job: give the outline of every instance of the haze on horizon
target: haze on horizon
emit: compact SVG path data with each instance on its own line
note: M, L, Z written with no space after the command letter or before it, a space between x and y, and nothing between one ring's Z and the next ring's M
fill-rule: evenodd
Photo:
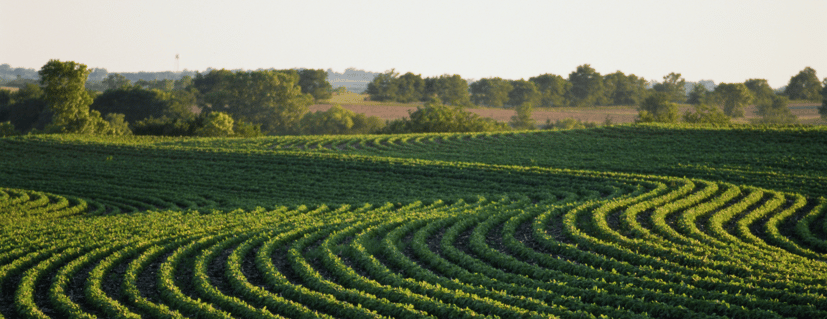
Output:
M669 72L680 72L687 81L742 82L751 78L765 78L774 89L786 85L790 78L809 65L823 78L827 77L827 38L822 34L827 28L827 1L690 1L674 2L652 1L524 1L506 4L492 1L461 2L419 1L402 3L374 1L247 1L241 4L222 1L168 1L116 2L97 0L89 1L17 1L2 4L4 15L0 22L0 64L38 69L51 59L70 60L112 72L175 71L175 54L180 54L179 70L296 68L329 69L340 72L350 67L376 72L390 70L433 76L456 73L467 79L494 77L519 80L550 72L565 77L579 65L589 64L602 74L618 71L658 81Z

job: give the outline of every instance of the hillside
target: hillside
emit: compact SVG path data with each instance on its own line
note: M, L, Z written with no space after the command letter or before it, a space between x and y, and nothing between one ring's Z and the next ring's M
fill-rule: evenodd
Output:
M518 317L707 318L814 318L827 316L827 287L823 282L827 249L825 214L827 210L827 127L768 128L737 126L722 128L653 125L623 125L584 130L489 133L350 136L294 136L235 139L144 137L23 136L0 139L0 311L2 318L34 317L137 318L199 317L214 318Z

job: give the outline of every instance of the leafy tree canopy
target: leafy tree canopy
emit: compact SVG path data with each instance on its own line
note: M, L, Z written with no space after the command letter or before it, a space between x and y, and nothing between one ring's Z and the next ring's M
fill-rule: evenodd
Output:
M474 104L491 107L502 107L509 101L509 93L513 88L511 83L498 77L492 78L483 78L469 85L471 97L470 95L471 100Z
M675 73L673 72L663 77L663 82L657 83L653 86L654 91L659 92L665 93L669 97L672 102L681 103L686 100L685 84L686 81L682 77L680 73Z
M305 69L298 72L299 76L299 81L298 85L301 87L302 93L311 94L315 100L320 100L329 99L332 95L331 91L333 86L327 81L327 72L322 69L315 70L313 69Z
M809 67L807 67L791 78L784 92L784 93L789 99L796 100L802 100L817 101L821 100L821 96L820 92L822 88L822 83L819 82L815 70Z
M573 106L593 106L607 103L604 92L603 83L603 77L588 64L585 64L577 67L576 71L569 74L568 81L572 84L571 88L568 92L568 99Z
M677 104L671 102L672 95L662 92L657 92L647 97L638 107L639 117L638 122L651 122L674 123L678 122L679 117Z
M753 99L751 92L744 83L732 83L734 84L721 83L714 90L712 100L723 107L724 113L728 116L734 118L744 117L744 110L749 103L751 103Z
M544 107L558 107L567 105L566 95L573 85L562 77L558 75L550 74L544 74L542 75L530 78L529 80L535 84L540 94L539 106Z
M44 93L44 98L48 103L53 115L51 124L45 129L49 132L60 133L95 134L104 134L109 131L108 123L100 115L98 111L90 110L89 106L92 104L92 98L84 87L89 72L86 65L70 61L64 62L57 60L50 60L39 72Z

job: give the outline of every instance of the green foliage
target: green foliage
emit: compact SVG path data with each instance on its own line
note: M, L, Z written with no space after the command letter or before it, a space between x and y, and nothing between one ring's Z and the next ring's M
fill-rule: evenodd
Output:
M639 78L633 74L627 76L618 70L617 72L604 76L603 80L605 92L610 105L639 105L642 100L647 96L646 86L647 82L644 78Z
M15 92L9 92L5 90L0 90L0 121L9 121L19 132L26 133L34 129L43 130L51 120L52 113L48 110L48 104L44 97L43 89L39 85L33 84L28 84Z
M208 137L225 137L234 135L233 129L234 121L232 117L226 113L222 112L210 112L204 119L202 126L194 130L195 136Z
M196 96L192 92L179 90L167 92L156 89L147 90L137 85L107 90L95 99L91 107L105 115L111 113L120 113L125 115L128 122L135 122L150 117L190 118L195 116L191 108L196 105Z
M792 100L801 100L818 101L821 99L820 92L822 88L822 83L819 81L815 70L809 67L807 67L791 78L784 92L787 97Z
M710 93L706 87L700 83L696 83L688 94L687 98L686 103L694 105L705 103Z
M531 103L523 103L515 106L515 115L511 119L510 125L515 129L520 130L531 130L536 129L536 121L532 117L533 107Z
M449 75L445 74L438 77L425 79L425 86L422 100L429 101L434 97L438 98L444 104L455 106L466 106L471 104L468 84L466 80L462 79L460 75Z
M49 104L49 109L53 114L51 123L46 127L46 131L52 133L99 134L104 134L110 131L108 124L101 116L99 112L94 110L90 111L89 107L92 103L92 98L84 87L89 72L86 65L70 61L64 62L57 60L51 60L39 70L44 93L44 98Z
M660 83L656 83L653 87L654 91L663 93L667 95L670 99L670 101L678 103L682 103L686 100L685 83L685 79L682 78L680 73L675 73L673 72L663 77L664 81Z
M603 77L588 64L585 64L577 67L576 71L569 73L568 80L572 85L567 97L571 105L580 107L585 106L589 106L602 105L608 102L605 96L603 84Z
M132 130L135 135L173 136L193 136L196 129L201 126L203 120L201 116L193 119L173 118L163 116L158 118L150 117L137 121L132 124Z
M799 121L796 116L792 114L788 106L789 100L786 96L773 96L769 102L763 101L757 104L757 113L761 118L750 121L755 124L795 124Z
M553 123L547 119L546 123L542 129L551 129L564 130L579 129L592 128L597 127L597 123L591 122L584 122L578 119L572 118L566 118L557 120ZM604 125L612 125L609 116L604 123Z
M750 91L753 97L752 103L759 104L771 104L775 95L774 90L769 86L768 82L764 79L748 79L744 84Z
M299 80L298 85L301 87L302 93L311 94L316 101L321 100L328 99L332 96L331 92L332 88L331 84L327 81L327 72L322 69L315 70L313 69L305 69L298 72L299 76Z
M364 134L378 132L385 126L382 120L375 116L367 117L363 114L357 114L336 104L326 111L319 111L305 114L301 121L301 134L323 135L346 134Z
M303 93L298 85L299 76L297 72L278 71L268 70L234 73L224 70L214 70L204 76L198 75L193 84L202 94L199 104L207 111L224 112L228 114L234 119L261 126L261 130L266 134L292 134L299 131L299 122L313 102L313 96Z
M0 137L4 137L17 135L20 133L15 130L14 126L11 122L7 121L5 122L0 122Z
M124 76L120 74L116 73L109 74L102 82L104 86L104 90L109 90L126 88L131 86L131 82Z
M398 73L392 69L376 76L367 86L366 93L370 95L371 100L376 101L394 101L397 97L397 91L399 90L399 86L397 82Z
M470 92L470 96L472 103L479 105L491 107L502 107L509 101L509 93L513 88L511 83L498 77L492 78L483 78L469 85Z
M638 107L639 117L635 122L649 122L672 123L678 122L679 117L677 104L671 102L673 96L663 92L657 92L647 97Z
M749 89L742 83L732 83L734 84L721 83L714 90L712 99L716 104L721 105L725 114L730 117L735 118L744 117L744 110L749 103L751 103L753 99Z
M405 118L388 122L382 132L394 134L403 133L430 132L481 132L507 130L509 125L501 123L489 118L482 118L478 115L471 112L465 111L459 107L452 107L442 104L440 100L434 98L422 107L417 107L417 111L409 112L409 119Z
M528 80L535 84L541 96L540 101L538 105L542 107L558 107L568 105L568 101L566 99L567 92L571 89L572 84L562 77L558 75L550 74L545 74L534 77L532 77Z
M116 113L109 113L104 116L104 118L108 123L109 131L104 134L117 136L132 135L133 133L129 127L129 123L125 119L125 115Z
M520 79L520 80L509 81L513 88L508 94L508 100L507 104L510 106L515 107L523 105L529 105L529 109L533 105L538 104L541 97L541 95L534 82L524 80Z
M403 75L395 79L397 87L395 101L405 103L419 101L423 98L425 83L420 75L408 72Z
M238 120L234 122L233 129L234 137L241 137L246 138L262 136L265 135L261 131L260 125L253 124Z
M160 79L162 80L157 79L149 81L141 79L137 81L134 85L148 90L154 90L167 91L165 92L172 91L175 87L175 81L168 79Z
M821 92L822 96L822 104L819 108L819 113L822 119L827 119L827 79L826 77L823 81L823 87Z
M694 112L686 111L682 119L687 123L700 124L725 125L730 124L731 119L717 107L708 105L703 103L693 104Z

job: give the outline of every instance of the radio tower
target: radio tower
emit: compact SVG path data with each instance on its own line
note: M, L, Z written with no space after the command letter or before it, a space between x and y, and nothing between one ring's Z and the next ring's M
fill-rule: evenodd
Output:
M178 72L179 64L179 54L176 54L175 57L175 70L176 74Z

